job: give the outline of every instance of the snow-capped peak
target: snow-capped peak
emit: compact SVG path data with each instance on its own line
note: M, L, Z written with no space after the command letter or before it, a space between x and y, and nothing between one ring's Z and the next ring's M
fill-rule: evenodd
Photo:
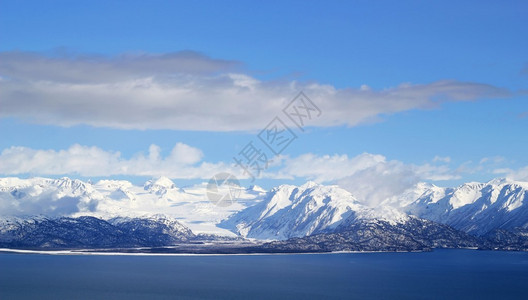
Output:
M300 186L300 188L305 189L307 189L315 187L320 186L320 184L316 182L312 181L307 181L307 182Z
M261 239L287 239L293 237L301 237L333 229L346 220L381 218L392 221L402 218L405 214L400 213L393 209L389 209L390 213L385 215L385 211L376 212L358 202L356 198L349 192L337 186L326 186L311 182L299 186L289 185L282 185L271 190L261 202L238 213L221 223L220 226L236 232L242 236Z
M152 179L147 181L144 185L144 190L154 193L161 193L166 191L167 190L176 188L176 185L169 178L165 177L157 177L159 178Z
M81 193L88 191L93 191L93 188L88 184L80 180L76 179L71 179L67 177L61 177L63 178L53 180L51 185L56 185L59 189L64 190L70 190L74 192Z
M247 190L252 192L261 193L266 193L267 191L261 187L257 185L251 185Z
M509 178L495 178L486 183L486 185L497 186L512 185L520 187L526 189L528 189L528 182L514 180Z
M465 231L476 234L484 234L494 229L501 228L508 229L528 226L528 183L502 178L497 178L486 183L472 182L463 184L455 188L440 188L436 187L426 188L418 188L398 197L392 203L399 203L401 210L419 217L446 224Z

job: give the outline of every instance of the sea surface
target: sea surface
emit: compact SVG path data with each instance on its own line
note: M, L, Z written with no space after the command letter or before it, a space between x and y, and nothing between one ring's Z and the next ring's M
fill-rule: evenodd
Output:
M432 252L416 253L358 253L336 254L197 256L124 256L24 254L0 253L0 299L260 299L492 299L528 299L528 253L468 250L436 250Z

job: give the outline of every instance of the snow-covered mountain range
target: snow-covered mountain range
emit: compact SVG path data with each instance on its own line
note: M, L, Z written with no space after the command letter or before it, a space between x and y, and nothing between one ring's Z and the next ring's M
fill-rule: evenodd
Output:
M22 179L10 177L11 178L0 178L0 216L33 216L37 215L49 217L67 217L92 216L108 220L117 217L141 217L164 214L183 223L196 233L205 233L235 236L229 231L215 225L230 215L258 202L265 191L256 186L246 189L242 189L237 200L233 205L226 207L216 206L206 198L206 183L183 188L179 188L168 178L162 177L147 181L143 186L136 186L128 181L120 180L103 180L93 183L65 177L58 179L38 178Z
M47 230L52 223L66 230L67 224L75 224L69 232L80 226L92 226L94 232L108 232L121 237L126 245L143 245L149 242L154 245L188 240L190 236L201 233L284 241L294 238L302 239L293 244L276 244L285 249L298 247L313 248L305 243L317 241L334 249L341 249L336 243L341 240L349 245L347 249L370 249L378 246L384 249L391 249L390 240L403 248L426 247L437 245L485 245L504 242L514 248L527 243L528 213L528 183L499 179L484 183L468 183L455 188L444 188L425 183L421 183L399 195L386 200L381 207L369 207L356 198L353 193L336 186L327 186L309 182L300 186L282 185L267 192L256 186L241 190L239 200L229 207L216 206L206 198L206 183L180 188L169 179L163 177L147 181L142 187L123 180L103 180L93 183L64 177L59 179L35 178L28 179L0 178L0 218L0 231L9 232L3 236L9 238L15 232L29 230L49 237L54 235ZM41 219L46 220L37 230L32 224ZM481 238L491 237L494 242L482 242ZM86 216L95 217L97 221L82 218ZM378 244L369 242L374 236ZM69 241L75 245L82 242ZM117 241L110 239L109 244ZM316 238L303 239L312 236Z
M422 183L409 190L402 195L388 200L385 204L395 207L402 211L422 218L449 225L457 229L476 235L483 235L496 229L528 228L528 183L502 179L496 179L485 183L467 183L455 188L443 188L428 184Z

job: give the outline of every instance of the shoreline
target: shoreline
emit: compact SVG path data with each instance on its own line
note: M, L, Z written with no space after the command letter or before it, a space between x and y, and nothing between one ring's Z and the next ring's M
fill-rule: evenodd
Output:
M0 253L23 254L61 255L82 255L105 256L255 256L278 255L311 255L334 254L361 254L384 253L423 253L432 252L436 250L480 250L477 248L472 247L470 248L453 248L446 249L440 248L436 249L432 249L428 251L424 250L404 251L345 251L323 252L315 252L275 253L270 252L268 253L264 252L258 253L160 253L138 252L114 252L90 251L90 249L72 250L32 250L20 249L0 248ZM485 250L484 251L521 252L527 252L525 251L490 250Z
M32 254L55 255L84 255L117 256L252 256L275 255L305 255L338 254L387 253L411 253L432 252L430 251L352 251L319 252L317 252L273 253L272 252L268 253L264 252L258 253L159 253L137 252L109 252L82 250L30 250L20 249L0 248L0 253ZM467 250L473 250L472 248Z

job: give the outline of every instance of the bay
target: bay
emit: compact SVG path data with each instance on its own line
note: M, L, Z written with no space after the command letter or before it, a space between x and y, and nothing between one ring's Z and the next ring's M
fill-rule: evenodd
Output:
M256 255L190 256L57 255L0 253L0 299L527 299L526 284L528 280L528 252L481 251L475 250L436 250L431 252L403 253L352 253L330 254Z

